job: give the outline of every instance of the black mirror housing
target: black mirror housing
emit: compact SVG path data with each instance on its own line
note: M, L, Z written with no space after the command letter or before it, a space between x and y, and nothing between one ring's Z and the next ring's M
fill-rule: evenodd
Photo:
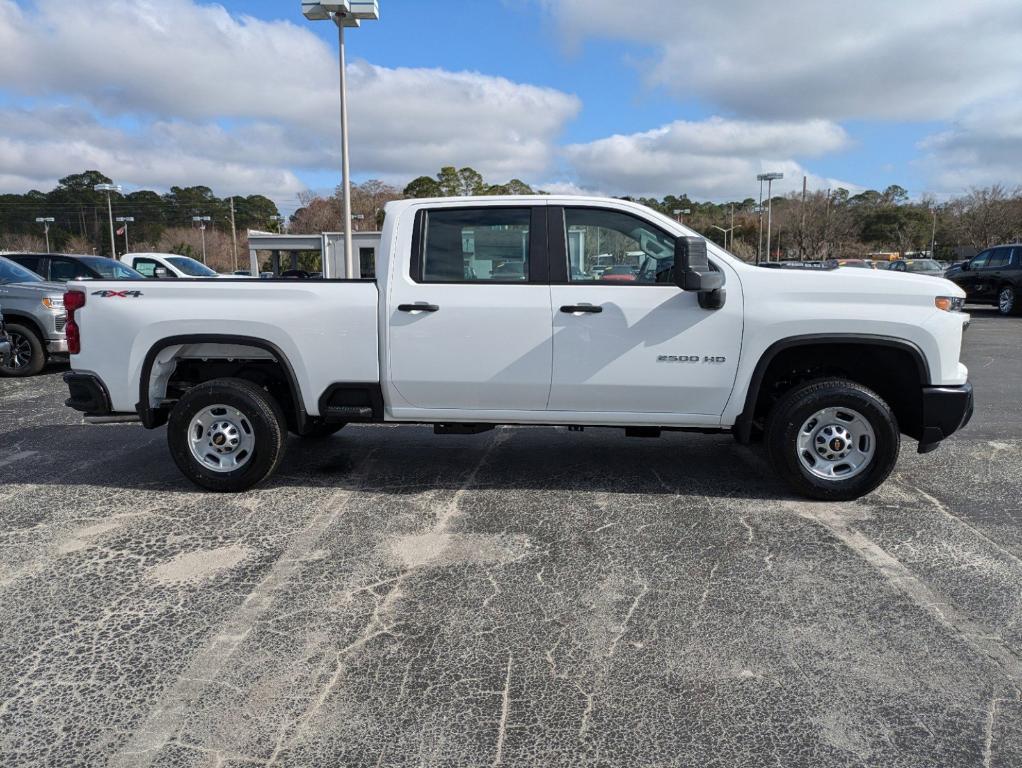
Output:
M711 270L708 259L705 239L697 237L680 237L676 239L675 250L675 276L678 287L685 291L704 293L720 290L723 286L723 276L721 272Z

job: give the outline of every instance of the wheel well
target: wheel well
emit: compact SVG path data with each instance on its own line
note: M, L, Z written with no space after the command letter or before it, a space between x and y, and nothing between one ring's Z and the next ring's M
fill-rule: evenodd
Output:
M919 354L905 347L865 342L822 341L780 349L768 362L760 377L757 370L758 389L748 395L756 399L747 405L741 419L751 434L760 431L771 408L786 392L807 381L827 377L838 377L854 381L875 391L891 408L898 420L900 431L912 437L919 437L922 423L921 392L926 376Z
M307 419L298 386L289 363L280 351L265 342L251 342L238 338L177 337L163 342L151 350L144 364L140 384L140 414L145 425L152 428L166 423L171 409L188 389L211 380L223 378L240 378L265 389L280 405L287 419L289 429L298 430L303 428Z
M32 330L44 346L46 342L46 336L43 332L38 324L31 316L19 314L14 312L4 311L3 315L5 323L14 323L25 326Z

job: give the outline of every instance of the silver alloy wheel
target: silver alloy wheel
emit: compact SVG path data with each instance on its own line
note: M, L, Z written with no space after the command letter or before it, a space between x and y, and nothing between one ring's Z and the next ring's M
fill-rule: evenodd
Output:
M1003 314L1010 314L1014 310L1015 298L1014 290L1010 286L1006 286L999 291L998 302L999 311Z
M22 369L30 365L32 357L32 349L31 344L28 338L18 333L9 331L8 333L11 346L11 354L5 367L10 370L17 371Z
M252 457L255 444L255 433L250 419L235 407L219 404L206 407L193 417L189 426L189 444L193 458L206 468L214 472L225 473L234 471L246 465Z
M796 448L800 462L809 473L818 478L832 481L849 479L862 473L871 463L875 455L876 441L874 430L867 419L855 410L843 407L828 407L817 412L806 420L799 431Z

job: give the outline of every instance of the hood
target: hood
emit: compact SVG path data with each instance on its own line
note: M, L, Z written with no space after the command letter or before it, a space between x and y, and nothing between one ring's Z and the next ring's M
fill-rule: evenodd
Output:
M9 296L22 295L28 296L37 295L41 296L56 295L63 296L67 289L65 284L54 282L45 281L41 282L21 283L8 284L1 287Z
M751 266L741 272L743 284L748 280L775 294L803 294L807 292L818 294L836 294L848 299L853 294L869 303L876 303L886 297L907 296L928 297L945 296L964 298L966 293L954 283L942 277L913 273L845 267L828 270L771 269Z

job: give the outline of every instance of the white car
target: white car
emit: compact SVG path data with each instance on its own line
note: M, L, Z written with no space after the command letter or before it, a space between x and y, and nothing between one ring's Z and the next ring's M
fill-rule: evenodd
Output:
M128 253L119 258L121 262L134 269L145 277L151 279L200 279L234 277L220 274L198 261L189 257L176 254L156 253Z
M350 423L431 423L439 434L477 433L501 425L620 426L628 435L651 437L665 430L730 433L743 443L763 438L776 472L805 496L834 500L855 499L882 484L895 466L903 433L927 453L968 421L974 404L966 367L959 361L964 326L963 291L946 280L868 270L766 270L743 262L667 217L627 200L539 196L409 200L388 203L375 280L256 280L217 284L173 281L71 285L65 298L73 347L69 405L93 417L138 419L149 429L167 424L171 452L182 473L205 489L240 492L268 478L281 460L287 430L303 436L325 436ZM633 280L601 280L589 266L610 244L618 261L639 250L643 261Z

